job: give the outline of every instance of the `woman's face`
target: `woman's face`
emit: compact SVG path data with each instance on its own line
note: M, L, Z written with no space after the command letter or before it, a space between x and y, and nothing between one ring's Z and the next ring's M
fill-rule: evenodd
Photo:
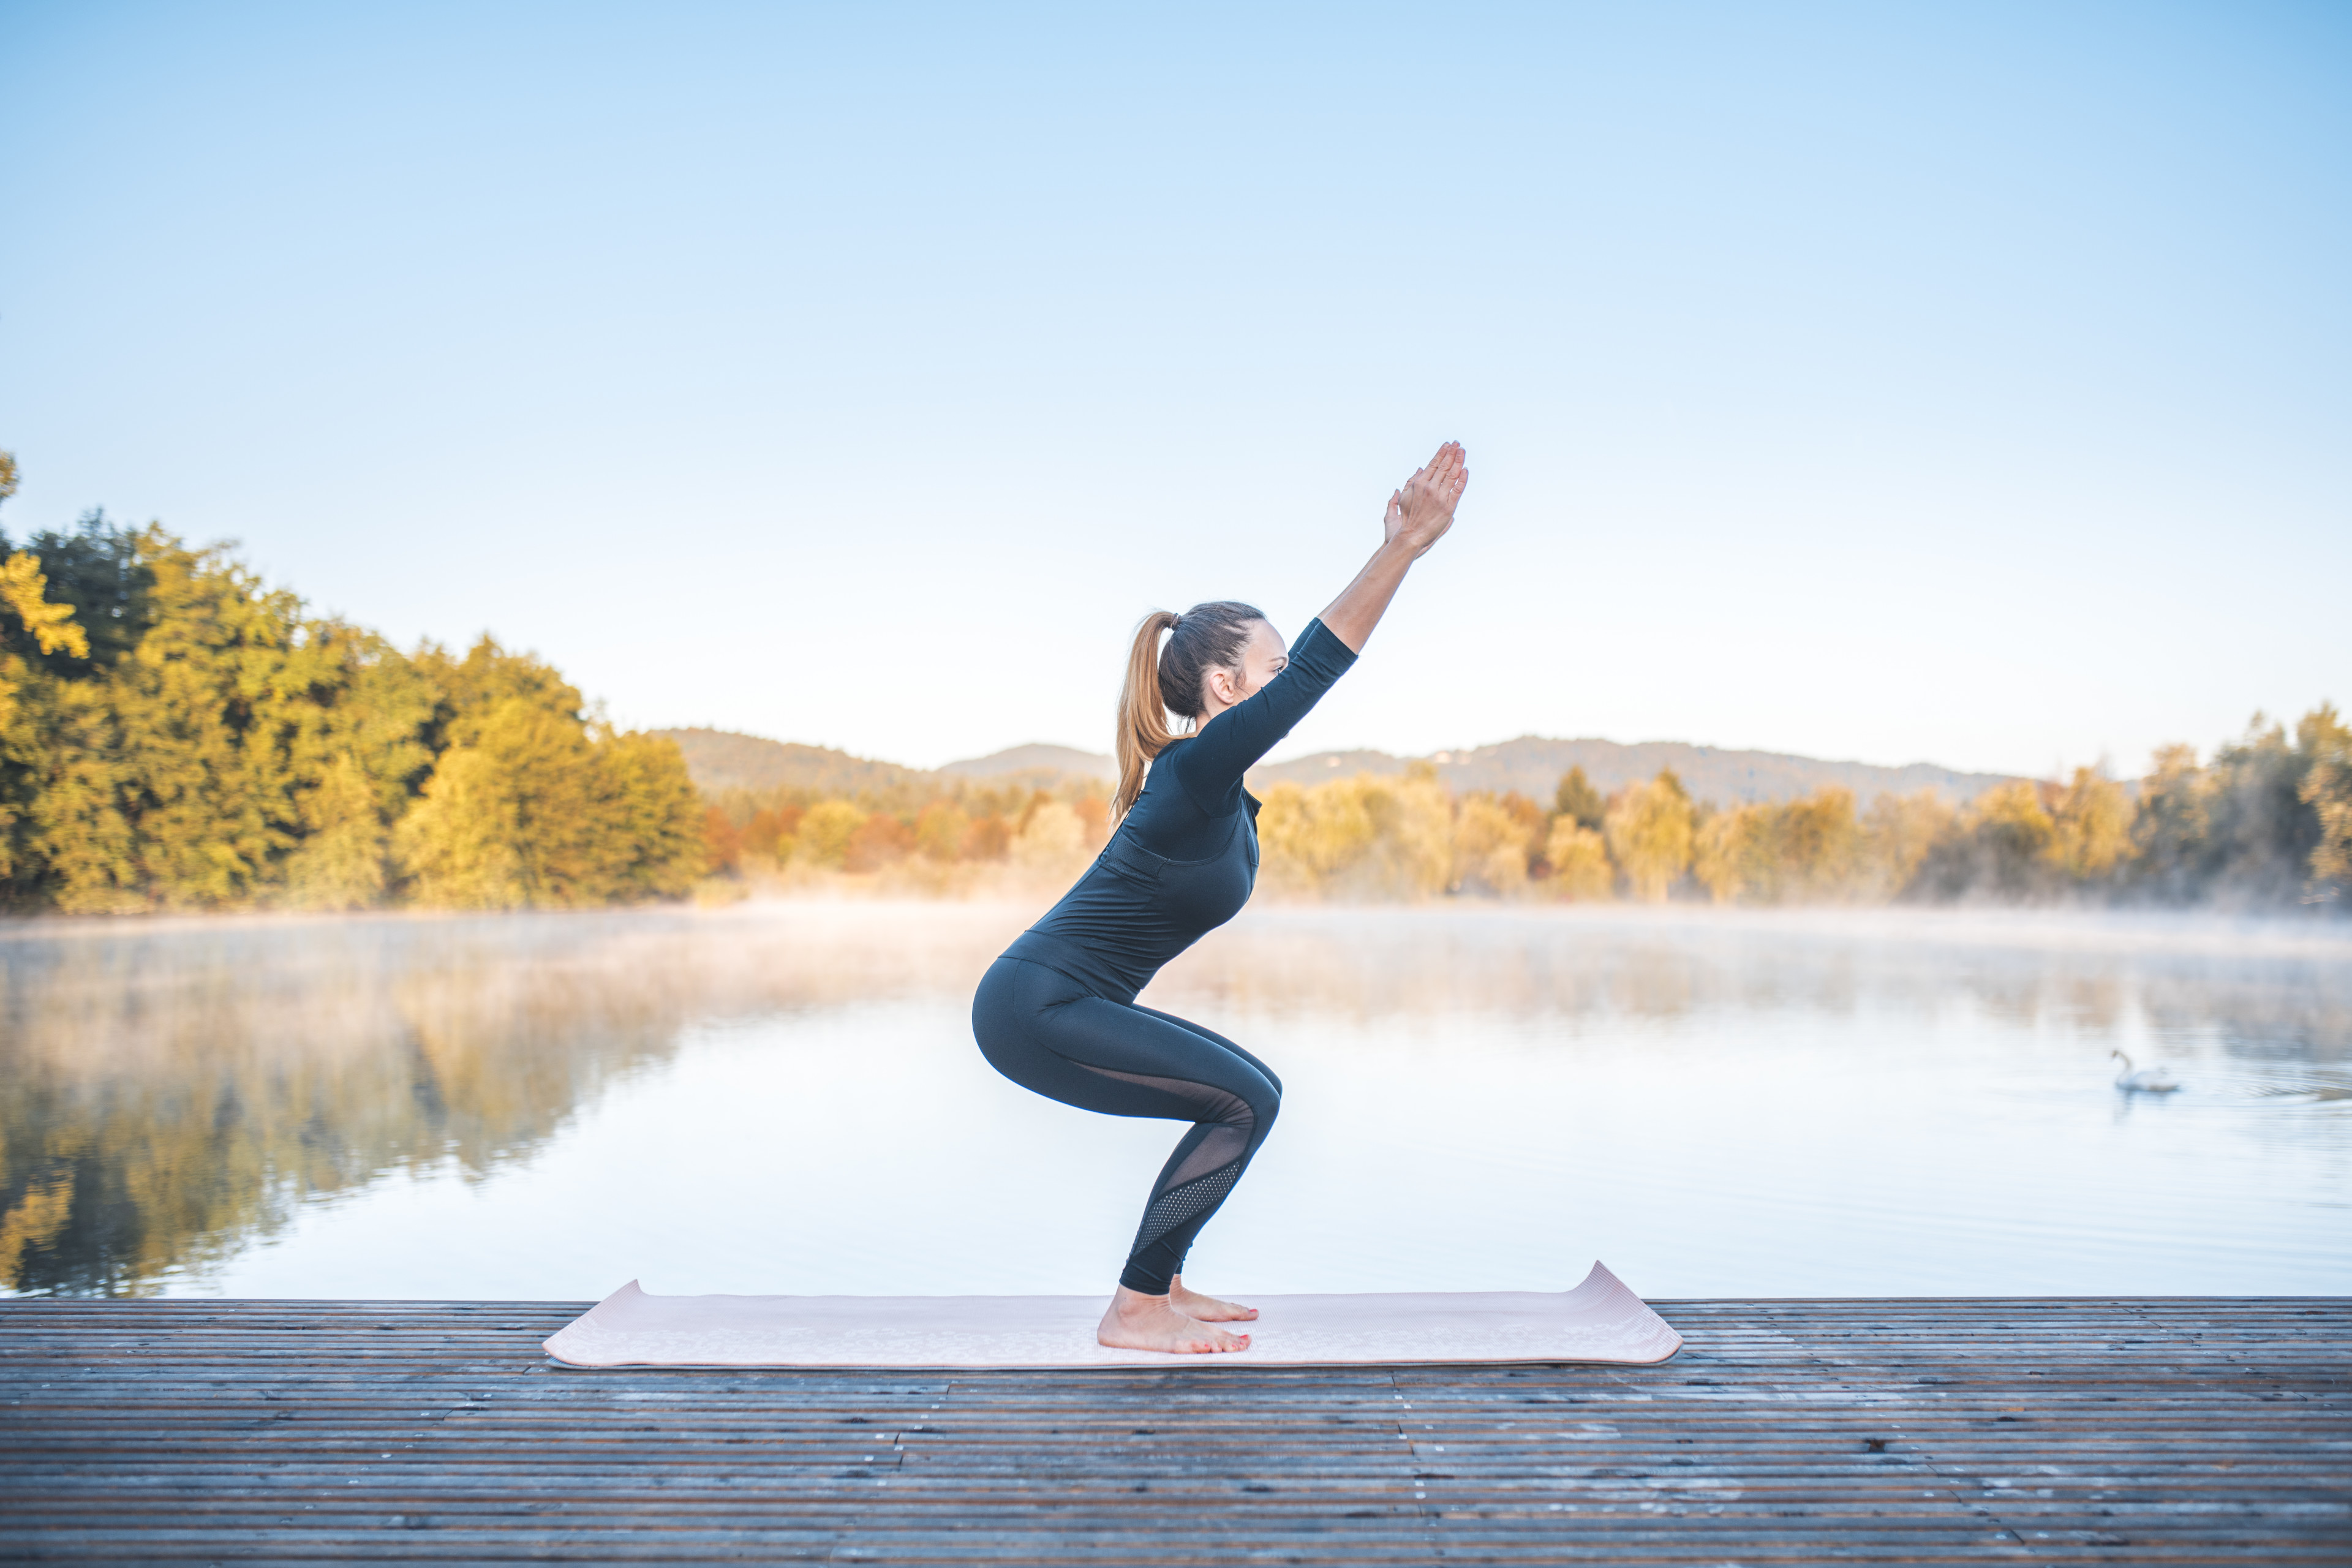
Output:
M1214 667L1204 672L1203 689L1212 708L1204 720L1255 693L1287 665L1286 649L1280 637L1266 621L1252 622L1249 637L1242 648L1239 671Z

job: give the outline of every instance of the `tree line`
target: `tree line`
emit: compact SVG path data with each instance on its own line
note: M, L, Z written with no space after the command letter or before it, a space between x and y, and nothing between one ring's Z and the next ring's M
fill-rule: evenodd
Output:
M707 805L704 830L712 876L744 888L763 883L807 883L835 873L854 877L878 876L891 890L922 893L976 890L1000 867L1027 880L1073 878L1108 837L1109 801L1099 781L1073 779L1049 789L979 780L923 787L899 785L844 795L788 787L767 791L719 791Z
M697 791L674 741L613 729L552 667L484 637L461 656L429 641L410 652L264 584L225 547L193 548L158 525L127 530L93 512L73 530L0 545L0 906L89 913L281 908L567 908L854 879L890 890L937 894L1048 883L1076 875L1108 832L1108 803L1098 781L902 783L857 791ZM1269 789L1259 825L1268 890L1318 900L1396 900L1453 894L1559 900L1703 898L1738 903L1982 900L2338 907L2352 873L2352 731L2324 704L2289 727L2260 720L2202 763L2188 745L2164 748L2148 777L2129 787L2087 768L2063 781L2009 781L1960 805L1929 791L1857 803L1839 787L1787 802L1725 806L1693 799L1670 770L1605 797L1572 769L1547 805L1516 793L1453 795L1428 767ZM15 466L0 452L0 500L15 489Z
M1548 805L1517 793L1450 792L1431 765L1268 789L1259 820L1262 888L1279 896L1340 901L1410 900L1450 895L1568 901L1686 899L1747 904L1999 901L2221 906L2252 910L2338 904L2352 875L2352 733L2325 704L2290 728L2261 721L2201 763L2189 746L2166 747L2148 778L2128 786L2087 767L2061 781L2010 780L1958 805L1932 790L1877 796L1864 809L1840 786L1786 802L1723 805L1692 797L1671 769L1604 796L1579 767L1565 774ZM716 874L749 885L845 877L898 892L975 891L992 865L1061 879L1075 875L1108 834L1108 806L1099 783L1069 781L1056 792L961 783L838 794L818 790L732 791L709 803L705 830Z
M1832 786L1794 801L1723 806L1692 798L1671 770L1603 797L1579 767L1567 773L1548 807L1517 794L1451 795L1426 763L1398 776L1360 775L1308 788L1286 783L1269 791L1259 823L1268 884L1296 894L1329 899L1398 899L1452 892L1575 900L1683 897L1749 904L1969 900L2164 905L2210 904L2248 910L2308 905L2341 907L2352 876L2352 730L2325 703L2289 727L2260 719L2202 763L2189 745L2164 747L2150 775L2131 788L2086 767L2063 781L2009 780L1958 805L1932 791L1879 796L1860 811L1851 791Z
M0 533L0 899L8 908L87 913L407 905L481 910L574 907L684 894L706 869L702 805L674 742L613 730L551 666L484 637L461 656L430 642L405 653L369 629L310 614L294 594L268 587L224 547L194 548L159 526L127 530L93 512L70 531L42 531L17 548ZM0 473L0 498L14 489L14 464Z

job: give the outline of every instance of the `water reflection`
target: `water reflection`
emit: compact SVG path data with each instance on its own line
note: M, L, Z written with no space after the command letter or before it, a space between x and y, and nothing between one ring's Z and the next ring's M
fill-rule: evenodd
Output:
M1643 1258L1653 1290L1969 1289L2012 1258L2008 1288L2344 1288L2352 1167L2352 941L2330 929L2105 918L1264 909L1172 965L1149 998L1245 1037L1293 1080L1283 1129L1220 1232L1229 1263L1295 1288L1518 1284L1532 1232L1580 1257ZM1098 1255L1117 1255L1136 1191L1166 1135L1034 1102L985 1075L962 1025L971 984L1031 911L986 906L837 904L677 913L16 927L0 933L0 1275L16 1292L109 1294L231 1288L289 1294L588 1295L667 1260L671 1289L1090 1289ZM2144 1105L2108 1089L2111 1047L2171 1064L2187 1088ZM1041 1202L950 1223L940 1204L978 1171Z
M467 1181L531 1152L617 1077L667 1059L690 1021L824 1006L894 993L966 968L1005 916L932 919L912 931L855 910L849 917L757 923L656 915L217 922L10 931L0 949L0 1279L20 1293L140 1294L177 1272L200 1272L283 1224L298 1205L400 1172L450 1169Z

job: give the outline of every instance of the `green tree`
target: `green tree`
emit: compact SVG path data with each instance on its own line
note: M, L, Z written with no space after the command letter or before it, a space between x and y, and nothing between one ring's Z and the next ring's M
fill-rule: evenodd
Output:
M440 757L417 803L401 822L397 835L401 861L417 901L457 909L563 908L602 901L607 891L595 851L593 824L599 806L594 752L579 722L524 699L512 697L464 726L469 740L449 747Z
M1596 832L1601 831L1605 821L1606 803L1580 765L1573 767L1562 776L1557 787L1552 815L1557 818L1566 818L1579 826Z
M89 656L86 634L73 622L71 607L49 601L37 558L17 552L0 563L0 888L15 885L21 868L35 860L25 832L48 724L43 722L53 706L53 680L39 661L47 655ZM13 488L13 468L5 478Z
M418 803L399 824L399 856L419 902L458 909L572 908L682 893L700 872L706 854L699 805L674 742L641 735L591 731L576 719L529 692L503 699L486 715L463 714L452 730L468 737L441 755Z
M131 646L109 660L95 645L83 668L58 682L38 770L35 842L48 895L63 909L88 910L229 908L266 900L283 885L287 862L314 825L305 815L305 798L324 784L338 755L362 752L371 714L344 701L369 639L346 628L305 621L292 595L267 589L220 550L195 551L152 527L134 538L132 562L112 574L139 583L145 625Z
M688 891L704 868L709 850L702 828L703 810L682 754L674 741L642 733L600 731L595 747L605 813L601 837L607 900L632 901L678 897Z
M303 805L308 835L287 861L287 901L299 907L321 910L354 910L371 907L383 899L389 879L391 837L374 786L356 757L347 751L335 758L318 784L307 792Z

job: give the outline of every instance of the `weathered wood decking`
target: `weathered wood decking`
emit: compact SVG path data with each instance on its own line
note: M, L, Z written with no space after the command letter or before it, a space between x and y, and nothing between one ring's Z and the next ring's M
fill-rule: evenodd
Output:
M1508 1367L926 1374L562 1370L536 1348L577 1304L0 1301L0 1557L110 1563L285 1561L902 1562L937 1563L2111 1562L2352 1562L2352 1300L2162 1299L1661 1303L1689 1344L1658 1369Z

